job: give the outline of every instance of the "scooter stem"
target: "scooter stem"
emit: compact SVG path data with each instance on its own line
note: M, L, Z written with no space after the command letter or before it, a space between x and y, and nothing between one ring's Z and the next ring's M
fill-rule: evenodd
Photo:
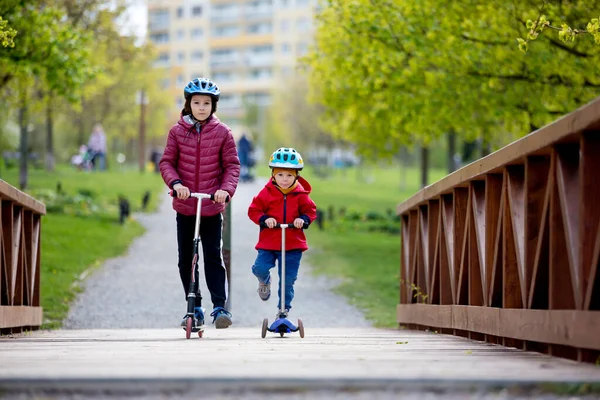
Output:
M285 231L289 224L280 224L281 229L282 233L281 262L281 296L280 309L280 313L284 313L285 301L285 279L286 273L285 264Z

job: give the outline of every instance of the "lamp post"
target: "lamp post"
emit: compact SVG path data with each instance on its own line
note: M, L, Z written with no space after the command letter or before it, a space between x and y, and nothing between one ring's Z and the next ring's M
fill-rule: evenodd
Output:
M145 95L145 91L142 89L136 93L136 102L140 107L140 113L139 136L138 142L139 148L139 158L138 163L140 172L143 173L145 169L145 159L146 161L145 152L145 107L148 103L148 99Z

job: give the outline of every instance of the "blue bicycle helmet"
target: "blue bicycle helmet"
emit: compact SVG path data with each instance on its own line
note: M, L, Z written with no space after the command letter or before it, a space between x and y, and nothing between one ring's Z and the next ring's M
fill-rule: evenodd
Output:
M186 100L190 97L194 95L208 95L212 97L215 101L215 102L219 100L220 94L220 90L218 86L213 82L209 79L201 77L203 78L196 78L191 81L185 86L184 91L184 96Z
M291 169L302 170L304 166L302 156L293 148L278 148L271 156L269 162L269 167L274 168L287 168Z

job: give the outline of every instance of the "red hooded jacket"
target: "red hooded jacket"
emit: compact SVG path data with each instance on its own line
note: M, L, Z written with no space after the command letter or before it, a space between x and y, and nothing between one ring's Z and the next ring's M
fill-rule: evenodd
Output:
M257 224L264 222L267 218L272 217L279 223L285 223L292 224L296 218L303 218L309 225L316 217L316 205L309 196L312 189L309 183L302 177L298 177L298 184L293 191L285 195L270 180L253 200L248 209L248 217ZM254 249L281 251L281 229L261 228L258 242ZM300 250L304 251L308 249L304 229L286 229L286 250Z
M239 180L240 164L234 139L229 128L213 114L210 119L202 126L199 133L191 122L190 117L182 117L170 130L164 152L159 164L161 174L165 183L171 188L174 182L181 180L183 185L189 188L191 192L214 194L219 189L226 191L233 198ZM195 215L196 211L197 199L193 198L182 200L173 198L173 207L177 212L186 215ZM209 216L216 215L224 210L225 205L203 199L202 216Z

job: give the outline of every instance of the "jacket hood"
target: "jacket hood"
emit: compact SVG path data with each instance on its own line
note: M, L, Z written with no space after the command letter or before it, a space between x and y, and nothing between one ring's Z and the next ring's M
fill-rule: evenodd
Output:
M185 115L181 114L178 123L180 125L186 130L190 130L194 126L195 120L189 115ZM205 122L203 126L203 131L212 129L220 124L220 121L217 116L213 114L209 117L208 121Z
M297 180L298 180L298 184L295 189L291 192L289 193L303 193L310 194L312 190L312 188L308 181L301 176L299 176ZM277 187L272 181L272 179L268 179L270 180L265 184L265 187L270 191L274 191L278 193L281 193Z

